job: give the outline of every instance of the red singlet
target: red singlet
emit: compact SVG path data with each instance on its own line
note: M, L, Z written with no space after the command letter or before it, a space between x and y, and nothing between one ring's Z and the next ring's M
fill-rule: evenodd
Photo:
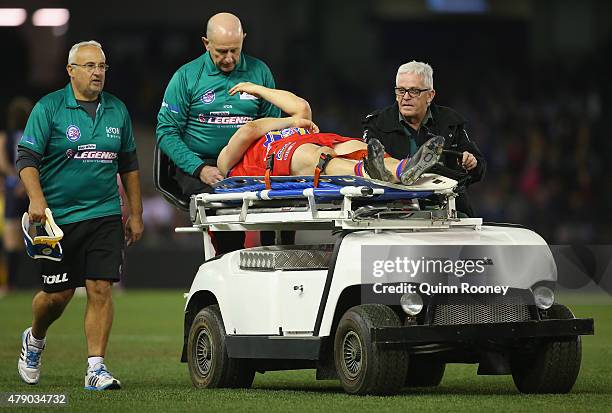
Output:
M335 144L353 140L362 140L357 138L350 138L331 133L318 133L312 134L302 128L290 128L279 131L272 131L261 137L250 146L245 153L241 161L231 168L227 175L228 177L237 176L264 176L266 169L266 159L269 154L275 154L273 169L270 175L277 176L291 176L291 170L290 166L292 157L296 149L300 146L307 143L311 143L332 148Z

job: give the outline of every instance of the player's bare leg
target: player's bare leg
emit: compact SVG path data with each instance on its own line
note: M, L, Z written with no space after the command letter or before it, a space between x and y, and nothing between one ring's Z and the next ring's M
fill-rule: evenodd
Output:
M40 292L35 296L32 303L33 313L33 320L32 327L27 328L22 335L22 346L20 356L18 360L18 371L23 381L29 384L37 384L39 380L41 367L41 359L42 353L45 347L47 329L54 321L60 317L72 297L74 293L74 289L70 289L64 291L52 293Z
M295 176L308 175L313 175L315 169L319 162L321 154L325 154L336 155L335 151L331 148L309 143L298 146L294 153L291 162L291 174ZM334 158L326 166L324 174L329 175L354 175L354 166L356 161L339 158Z
M367 151L367 157L373 159L368 159L371 165L365 165L365 174L373 178L389 182L397 183L400 181L394 173L400 161L394 158L388 157L385 158L384 146L379 141L375 141L369 144L356 140L338 144L334 146L334 150L338 156L360 151ZM372 143L378 144L374 149Z
M35 295L32 304L33 315L32 330L32 334L35 338L42 339L46 336L47 330L52 323L59 318L70 301L74 293L74 289L69 289L60 292L48 293L41 291Z
M341 143L334 146L334 149L313 144L304 144L297 148L292 158L291 167L291 171L292 175L312 175L314 170L318 163L321 155L323 153L339 156L355 152L359 150L367 150L367 144L356 140ZM338 176L349 175L355 175L355 166L358 161L355 160L336 157L328 163L325 170L325 174ZM385 168L389 171L394 171L397 167L400 161L390 157L384 159ZM392 182L400 182L393 174L390 180Z
M114 309L111 292L112 292L112 282L104 280L90 280L86 280L87 302L85 317L85 331L89 356L99 356L103 357L105 353L114 315Z
M85 378L85 389L92 390L112 390L121 388L121 383L108 371L104 362L104 357L112 325L114 313L114 307L112 299L112 282L104 280L86 280L87 301L87 305L85 317L85 329L88 351L88 366Z
M355 152L362 150L367 150L367 144L362 141L358 140L349 140L351 141L342 142L334 145L334 152L338 155L343 155Z

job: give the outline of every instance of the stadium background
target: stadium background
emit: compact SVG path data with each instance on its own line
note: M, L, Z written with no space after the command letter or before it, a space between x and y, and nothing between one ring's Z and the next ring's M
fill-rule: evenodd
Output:
M134 120L144 190L146 231L140 244L130 249L125 289L115 294L116 316L107 357L125 387L121 392L94 394L81 390L85 348L82 326L85 298L76 296L61 319L53 326L45 355L42 381L35 389L20 383L15 367L21 331L30 321L30 303L36 279L25 266L16 279L24 291L12 291L0 299L0 392L67 393L72 411L205 411L212 410L265 411L400 411L409 408L420 411L609 411L612 372L610 296L570 296L576 316L596 318L596 336L584 338L582 371L571 395L518 395L510 377L476 377L476 365L449 365L441 386L433 389L408 389L394 397L350 397L333 381L315 382L313 371L258 373L252 390L197 390L192 387L184 364L178 363L182 341L182 292L187 289L202 257L200 237L173 234L174 226L189 224L185 216L173 210L154 192L151 173L156 117L164 88L175 69L202 53L201 37L205 20L218 11L232 11L241 18L247 34L244 51L263 59L272 69L279 87L292 90L311 101L315 119L322 128L351 136L361 136L360 118L372 110L391 103L396 66L412 59L427 61L433 65L437 103L454 107L470 120L470 135L478 142L489 162L487 177L471 189L478 212L487 220L517 222L537 230L552 244L609 244L612 237L611 202L607 172L611 150L608 124L612 83L607 79L612 48L612 3L602 0L379 0L300 0L131 2L115 0L101 2L67 1L0 0L0 7L26 8L28 18L19 27L0 27L0 130L5 129L7 104L18 94L35 100L67 83L65 67L68 48L78 41L96 39L103 44L110 66L105 89L125 100ZM30 19L36 10L46 7L67 8L71 14L67 26L35 27ZM139 288L173 287L154 291Z
M612 45L612 3L603 1L532 0L443 0L223 1L131 2L108 0L95 5L79 1L2 1L0 6L25 8L29 16L19 27L0 27L0 129L5 128L7 103L18 94L35 100L67 83L65 67L68 48L77 41L96 39L103 44L110 68L105 89L125 101L134 120L142 176L146 229L143 241L129 252L126 286L186 288L201 258L201 240L196 236L173 234L173 227L189 223L184 214L172 209L153 189L151 172L156 117L163 92L174 70L202 53L201 37L206 19L218 11L232 11L241 18L247 35L243 51L263 59L273 71L278 87L291 90L311 101L315 120L324 130L361 137L360 119L372 110L392 103L395 72L399 64L413 59L426 61L433 65L437 104L452 106L469 119L469 135L477 142L489 162L485 180L471 188L477 212L487 220L520 223L538 231L552 244L580 243L607 244L612 236L609 214L612 205L607 168L612 147L609 132L611 84L607 79ZM59 27L34 27L31 17L38 8L67 8L71 14L68 23ZM36 283L27 272L17 278L22 287Z

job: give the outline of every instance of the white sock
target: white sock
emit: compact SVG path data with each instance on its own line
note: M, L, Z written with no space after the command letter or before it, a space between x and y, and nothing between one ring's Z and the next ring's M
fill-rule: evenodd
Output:
M44 348L46 340L46 337L41 339L39 339L35 338L31 332L30 332L28 340L28 345L37 348L33 350L39 349L41 350Z
M96 365L105 363L104 362L104 357L96 356L92 357L88 357L88 368L89 370L93 370Z

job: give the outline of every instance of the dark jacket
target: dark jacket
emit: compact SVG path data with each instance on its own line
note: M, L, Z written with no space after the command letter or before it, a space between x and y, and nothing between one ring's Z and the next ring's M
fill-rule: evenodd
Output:
M469 172L470 178L469 183L479 182L484 176L486 169L486 162L476 143L470 140L465 130L466 120L459 114L451 108L431 104L430 109L431 117L421 128L415 138L417 147L423 144L428 138L429 133L445 137L445 149L461 152L467 151L473 154L477 160L477 166ZM406 158L410 151L410 136L400 121L398 104L396 103L385 108L372 112L363 119L364 136L366 140L374 137L380 140L385 147L387 153L398 159ZM473 218L474 212L468 195L466 190L457 197L456 204L458 210ZM443 154L439 161L445 166L459 172L463 171L457 160L457 156Z

